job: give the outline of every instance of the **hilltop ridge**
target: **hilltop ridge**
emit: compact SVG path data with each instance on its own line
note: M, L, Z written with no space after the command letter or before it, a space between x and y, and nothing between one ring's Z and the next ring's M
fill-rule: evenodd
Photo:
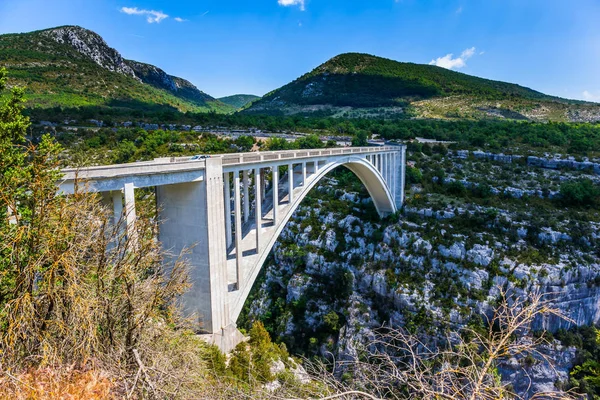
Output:
M30 108L65 107L116 107L133 110L198 111L209 111L230 112L234 109L205 93L185 79L170 75L158 67L141 62L126 59L116 50L108 45L102 37L93 31L77 26L63 26L27 33L0 35L0 65L8 68L10 72L9 77L11 84L26 85Z
M481 78L431 65L400 62L367 54L357 53L345 53L334 57L288 84L269 93L246 109L246 113L297 114L323 113L341 116L358 116L370 113L403 114L413 117L438 118L480 118L491 117L515 119L550 120L600 120L600 106L596 104L558 98L515 84ZM382 108L385 110L371 110L375 108Z

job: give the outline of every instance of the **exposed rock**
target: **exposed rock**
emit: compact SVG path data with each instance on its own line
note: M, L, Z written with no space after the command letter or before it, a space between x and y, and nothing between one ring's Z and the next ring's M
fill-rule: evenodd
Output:
M77 26L65 26L44 31L42 34L60 43L69 45L79 52L92 60L99 65L111 71L116 72L138 79L133 70L125 61L119 52L108 46L104 39L94 32Z
M494 256L494 251L487 246L476 244L472 249L467 252L467 258L476 264L483 266L488 266L491 262Z

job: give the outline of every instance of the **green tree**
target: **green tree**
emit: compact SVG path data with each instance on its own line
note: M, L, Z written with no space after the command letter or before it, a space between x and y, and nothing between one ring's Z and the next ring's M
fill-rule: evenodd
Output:
M283 344L281 347L273 343L262 322L256 321L252 326L249 332L250 341L240 343L234 350L229 364L231 372L239 379L247 383L259 382L264 383L274 380L274 376L271 372L271 367L274 361L281 359L286 360L289 355Z
M242 151L250 151L254 145L254 138L250 136L239 136L235 142L236 145L239 146Z
M361 146L366 146L368 143L368 135L366 131L362 130L361 129L352 139L352 146L360 147Z
M312 149L323 148L324 146L323 142L321 140L318 135L312 134L299 138L297 141L298 147L302 149Z
M409 184L420 184L422 181L422 174L420 170L420 169L413 167L407 166L406 169L406 182Z
M566 182L561 185L560 190L561 200L564 205L571 206L592 206L598 203L598 199L600 196L600 188L589 179L582 179L574 182Z

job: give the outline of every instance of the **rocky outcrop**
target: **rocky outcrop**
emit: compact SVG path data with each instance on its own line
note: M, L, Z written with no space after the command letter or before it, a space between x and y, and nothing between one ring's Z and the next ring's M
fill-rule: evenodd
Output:
M43 31L42 35L48 37L61 44L66 44L71 46L80 53L87 57L97 64L109 70L138 79L130 65L124 60L120 53L113 48L109 47L102 37L94 32L77 26L64 26Z
M561 346L559 342L555 342L549 345L545 345L538 348L539 354L535 354L529 357L521 354L504 361L498 367L498 372L506 382L510 382L514 391L519 394L525 399L529 399L540 393L549 393L556 392L556 382L567 382L569 378L569 372L574 363L576 355L576 349L573 347L567 347Z
M216 101L215 99L200 90L187 80L170 75L158 67L148 64L131 60L125 60L119 52L113 48L109 47L102 37L94 32L77 26L65 26L42 31L41 34L59 43L69 45L81 54L107 70L131 77L141 82L172 93L179 97L189 100L199 105L203 105L207 101Z
M306 304L306 311L287 311L277 324L282 327L280 339L316 335L325 329L325 316L333 312L344 316L345 323L337 335L328 337L329 344L319 350L326 358L331 351L338 360L352 360L360 355L360 350L372 342L377 329L383 325L402 327L414 321L415 313L421 318L419 331L445 326L457 330L469 323L474 315L490 314L501 288L523 296L534 291L548 294L546 299L566 317L548 316L535 320L531 329L553 331L600 322L600 263L592 255L600 233L600 226L590 224L584 238L574 239L565 226L542 227L532 235L526 222L512 222L518 220L510 211L474 205L449 206L445 209L424 208L413 206L404 208L405 216L396 221L382 224L361 218L360 213L338 214L327 210L326 203L319 200L319 207L300 208L282 233L281 240L274 249L274 263L266 268L266 277L250 310L250 315L264 315L282 297L290 304ZM519 357L505 360L499 370L506 381L512 383L516 391L528 398L533 393L554 390L555 382L566 380L574 359L575 349L565 349L557 345L539 350L548 356L548 360ZM534 262L521 259L531 250L526 241L535 241L540 246L563 246L562 254L558 259ZM329 190L352 207L364 203L357 194L338 189L334 180L327 181L317 190ZM456 224L462 219L494 215L495 219L473 230L457 233ZM335 271L347 271L352 277L352 289L348 297L332 297L340 285ZM302 219L313 212L319 220L306 226ZM290 253L290 243L306 251ZM493 226L504 220L507 227L500 229ZM278 293L274 299L270 293ZM513 237L510 242L505 235Z
M195 86L187 80L170 75L158 67L148 64L131 60L125 60L126 64L131 67L136 77L144 83L148 84L160 89L166 90L189 100L196 102L203 102L207 100L214 100L212 97L201 91Z

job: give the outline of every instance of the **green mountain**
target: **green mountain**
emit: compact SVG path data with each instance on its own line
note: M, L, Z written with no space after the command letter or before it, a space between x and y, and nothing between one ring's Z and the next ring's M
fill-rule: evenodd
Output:
M435 66L400 62L366 54L348 53L337 56L290 83L268 94L251 105L245 112L251 113L290 114L326 113L335 115L358 116L369 114L405 114L415 117L446 118L478 118L485 117L544 120L600 120L600 105L563 99L547 95L519 85L480 78Z
M169 75L159 68L148 64L125 59L96 33L77 26L65 26L29 33L0 35L0 66L9 69L9 85L25 85L27 89L28 108L33 109L45 109L54 107L83 109L87 108L120 110L124 112L173 111L205 111L230 112L234 109L201 91L188 81Z
M218 100L235 108L240 109L261 98L260 96L245 94L235 94L237 95L225 96L227 97L218 98Z

